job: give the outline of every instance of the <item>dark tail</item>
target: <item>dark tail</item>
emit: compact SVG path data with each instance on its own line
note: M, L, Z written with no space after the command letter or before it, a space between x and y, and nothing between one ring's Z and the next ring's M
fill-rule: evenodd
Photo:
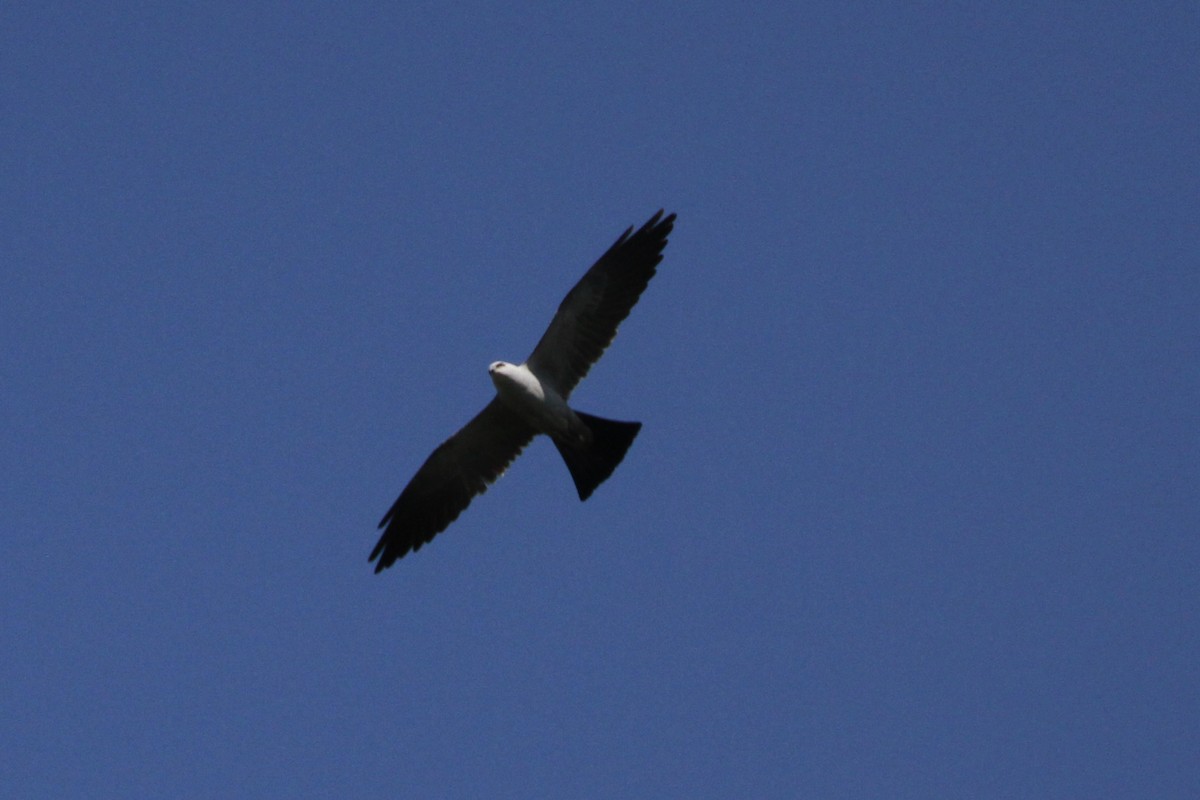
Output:
M621 422L601 418L575 411L576 415L586 424L593 435L589 443L580 445L554 440L555 445L566 463L576 486L581 501L586 500L600 484L608 478L622 460L641 427L640 422Z

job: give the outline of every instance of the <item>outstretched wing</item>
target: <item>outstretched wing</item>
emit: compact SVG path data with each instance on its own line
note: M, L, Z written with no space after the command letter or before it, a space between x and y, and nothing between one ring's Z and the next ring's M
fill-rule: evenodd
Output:
M664 217L661 210L635 232L630 227L585 274L564 299L548 328L528 359L527 364L541 379L550 381L558 393L565 399L598 359L615 336L618 326L628 315L655 272L675 220L675 213Z
M477 494L484 492L505 470L532 438L536 431L506 406L497 397L459 431L435 449L402 492L378 526L385 529L368 560L377 561L374 572L380 572L411 551L416 551L455 520Z

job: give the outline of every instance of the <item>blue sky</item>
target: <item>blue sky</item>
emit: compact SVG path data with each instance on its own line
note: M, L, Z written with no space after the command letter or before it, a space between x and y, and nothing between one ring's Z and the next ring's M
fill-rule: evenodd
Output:
M0 795L15 797L435 797L1192 798L1200 795L1200 631L1197 620L1200 531L1200 16L1191 4L438 4L213 4L15 4L0 25L0 246L1 524ZM525 358L568 288L618 234L663 206L680 216L658 276L573 400L584 411L645 424L625 463L584 505L551 444L541 439L441 537L378 577L367 562L378 519L429 452L492 397L487 363Z

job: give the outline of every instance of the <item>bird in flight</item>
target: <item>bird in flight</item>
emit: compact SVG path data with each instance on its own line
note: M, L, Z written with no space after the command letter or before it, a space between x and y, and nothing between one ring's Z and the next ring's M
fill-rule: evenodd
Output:
M382 535L370 555L376 574L425 544L457 518L475 496L485 491L507 468L536 434L549 435L569 470L581 501L586 500L621 462L641 427L641 423L608 420L572 409L567 402L572 390L600 357L655 273L676 217L661 210L637 230L629 227L565 296L544 335L523 364L494 361L488 368L497 395L467 424L433 451L381 520Z

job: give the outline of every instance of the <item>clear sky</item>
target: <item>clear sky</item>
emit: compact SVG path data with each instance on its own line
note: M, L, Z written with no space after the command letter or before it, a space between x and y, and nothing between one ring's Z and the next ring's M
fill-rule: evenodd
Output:
M200 797L1197 798L1200 794L1200 18L1195 3L606 3L14 3L0 18L0 651L0 796L18 798ZM367 562L378 520L429 452L492 397L487 364L526 357L568 289L619 233L663 207L680 215L657 278L573 399L583 411L645 424L623 465L582 505L553 446L542 438L443 535L378 577Z

